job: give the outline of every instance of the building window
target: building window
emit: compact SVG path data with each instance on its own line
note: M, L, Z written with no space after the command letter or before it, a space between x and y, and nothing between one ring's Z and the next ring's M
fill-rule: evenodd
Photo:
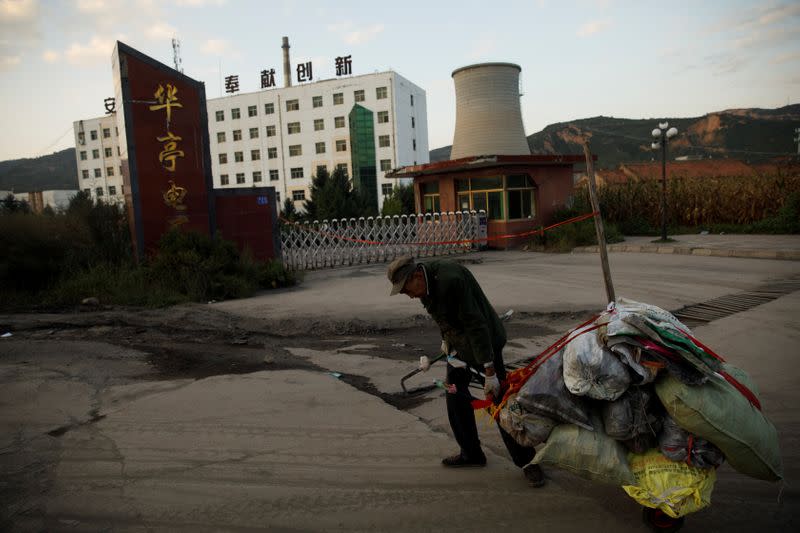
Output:
M85 144L85 133L83 132L79 132L78 135L78 141L81 145Z
M336 140L336 151L339 152L343 152L347 150L347 145L346 140Z
M259 130L256 126L255 128L249 128L249 137L250 139L254 139L259 137Z
M239 184L244 184L245 182L245 174L243 173L236 173L236 183Z
M300 109L299 105L299 101L298 99L294 99L292 100L287 100L286 103L286 111L297 111Z
M291 122L287 124L287 130L288 134L297 134L301 132L301 129L300 122Z
M276 135L276 126L274 125L269 125L271 126L266 126L266 136L268 137L272 137Z
M257 183L262 181L262 172L260 171L254 171L252 175L253 183Z
M248 106L248 117L253 117L257 116L257 106L255 105L250 105L252 106Z
M234 153L234 158L235 162L243 162L244 160L242 151L237 151L235 152Z
M97 187L96 190L96 194L98 197L102 197L104 195L104 191L102 187Z
M392 184L390 183L386 183L381 185L382 194L383 196L387 196L391 195L392 191Z
M90 139L93 140L97 140L98 138L97 131L95 130L91 130L90 133Z
M104 155L109 158L113 156L113 152L111 147L108 147L104 149Z
M413 108L414 104L414 96L412 93L410 96L410 104Z
M377 114L377 122L380 123L388 123L389 121L389 112L387 111L379 111Z
M110 196L115 196L116 194L116 187L114 186L109 186L108 191Z
M489 220L505 220L503 201L503 178L499 176L483 178L461 179L455 181L458 201L457 205L459 210L485 211Z
M82 190L88 195L92 194L91 193L91 189L90 188L86 188Z
M439 183L435 182L424 183L420 184L420 190L423 200L423 211L426 213L436 213L440 212L440 206Z
M345 127L345 117L343 116L339 116L334 118L334 124L335 128L341 128Z
M120 148L119 146L116 147L117 151L117 155L119 156L121 155Z
M240 119L240 109L238 108L234 108L232 109L231 110L231 118L234 119Z
M124 174L123 173L123 167L121 164L119 168L120 175Z
M89 171L88 169L84 169L83 171L82 169L82 177L83 179L87 179L91 176L89 176Z
M268 150L268 159L276 159L277 157L277 147L269 147Z
M379 147L390 147L390 136L388 135L382 135L378 137L379 143Z
M223 110L219 110L215 112L216 122L224 121L224 112Z
M274 103L265 103L264 106L264 111L265 115L274 114Z
M99 154L99 149L93 149L92 151L92 155L93 159L97 159L100 157Z
M322 154L326 153L326 147L325 142L317 142L315 145L315 153L318 154Z
M224 132L217 132L217 141L218 143L222 143L226 142L226 133Z
M529 175L508 175L506 179L508 214L508 219L529 219L535 217L535 185Z
M233 130L233 141L241 141L242 139L242 134L241 130Z
M280 204L280 192L276 192L275 195L276 199L276 203L279 204Z
M110 128L103 128L103 138L109 138L111 137Z
M384 159L380 160L380 170L386 172L386 171L390 171L392 168L390 159Z
M87 152L85 151L81 151L80 154L80 160L87 160Z
M320 94L320 96L313 96L312 99L312 104L313 108L323 107L323 98Z
M98 178L102 177L102 172L100 168L95 168L94 171L94 177L97 178Z
M340 170L345 174L343 175L347 176L347 163L338 163L340 164L336 165L336 170Z
M254 149L252 150L251 151L251 160L254 161L260 160L260 150L258 149Z
M290 157L297 156L301 156L302 154L302 145L290 145L289 148L289 155Z
M218 153L219 163L220 164L226 164L227 162L227 154L225 153L220 153L219 155Z
M343 93L334 93L333 96L333 104L336 105L340 105L344 103Z
M415 152L416 148L417 150L416 139L412 139L412 148Z
M279 171L277 170L271 170L270 169L269 174L270 181L278 181L279 179Z
M411 119L411 127L414 128L415 128L415 117L412 116Z
M292 199L295 201L304 201L305 199L305 191L303 190L299 190L297 191L293 191L292 194Z
M355 102L361 102L365 101L365 91L363 90L358 90L354 91L354 98Z
M119 128L115 126L115 136L119 136L118 129ZM121 193L122 195L122 190Z
M228 174L221 174L220 179L221 186L222 185L228 185L229 183L229 178Z
M388 96L388 92L387 87L377 87L376 90L376 99L386 99Z
M106 170L106 175L110 177L113 176L114 176L114 168L112 167L107 167Z
M324 119L315 119L314 122L314 131L320 131L324 130Z
M304 176L303 168L301 167L297 167L295 168L291 168L290 171L290 176L292 179L296 179L303 178Z
M317 165L316 170L316 174L318 177L321 173L326 172L327 172L327 165Z

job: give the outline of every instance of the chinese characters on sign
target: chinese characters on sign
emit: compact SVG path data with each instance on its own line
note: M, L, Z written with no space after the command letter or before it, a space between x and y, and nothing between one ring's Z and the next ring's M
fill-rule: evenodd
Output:
M308 63L298 64L297 67L297 82L310 81L313 79L312 70L312 62L306 62Z
M111 114L115 112L115 98L113 97L109 97L104 100L104 105L106 112L106 114Z
M238 75L232 75L225 78L225 91L228 93L234 93L239 91L239 86Z
M165 110L166 118L166 133L155 139L162 144L162 149L158 156L159 161L165 170L172 173L176 173L176 161L178 157L184 157L184 151L178 148L178 142L183 139L171 131L172 108L183 108L177 95L179 89L168 82L165 89L164 84L159 84L154 94L157 103L149 106L150 111L156 111ZM183 187L176 185L173 180L168 180L169 189L161 193L166 204L175 210L175 215L169 221L170 226L177 226L188 222L189 218L185 213L187 207L183 202L187 190Z
M336 69L336 75L338 76L352 74L352 69L351 54L346 56L340 56L335 59Z
M261 88L267 88L275 86L275 69L273 68L269 70L261 70Z

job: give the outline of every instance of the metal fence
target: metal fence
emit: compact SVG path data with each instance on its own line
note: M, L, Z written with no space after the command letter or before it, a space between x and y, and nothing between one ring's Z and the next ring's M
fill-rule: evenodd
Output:
M308 270L358 264L388 262L401 255L424 257L462 253L477 249L475 243L458 241L471 241L481 236L481 219L485 221L484 212L461 212L435 213L413 215L325 220L306 223L280 223L283 262L289 268L295 270Z

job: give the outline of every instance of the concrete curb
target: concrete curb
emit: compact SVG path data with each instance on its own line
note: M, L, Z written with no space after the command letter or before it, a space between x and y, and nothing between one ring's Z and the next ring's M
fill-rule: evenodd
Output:
M800 260L800 250L778 250L754 249L715 248L652 244L648 245L623 244L608 244L607 251L612 252L645 253L690 255L703 256L769 259L788 260ZM598 246L575 247L572 251L574 253L598 253Z

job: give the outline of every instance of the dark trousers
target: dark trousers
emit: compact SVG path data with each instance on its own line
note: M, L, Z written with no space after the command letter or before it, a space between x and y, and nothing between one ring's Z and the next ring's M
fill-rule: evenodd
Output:
M484 378L476 372L471 372L469 368L457 368L447 364L447 383L455 385L456 389L456 394L446 393L447 412L450 425L456 440L460 447L462 456L469 460L479 461L485 457L481 448L474 412L470 402L472 398L469 387L469 383L473 378L482 384ZM521 468L528 464L535 457L535 449L521 446L498 424L498 428L504 443L515 465ZM495 371L501 382L505 377L505 369L502 361L502 357L498 354L495 358L494 365Z

